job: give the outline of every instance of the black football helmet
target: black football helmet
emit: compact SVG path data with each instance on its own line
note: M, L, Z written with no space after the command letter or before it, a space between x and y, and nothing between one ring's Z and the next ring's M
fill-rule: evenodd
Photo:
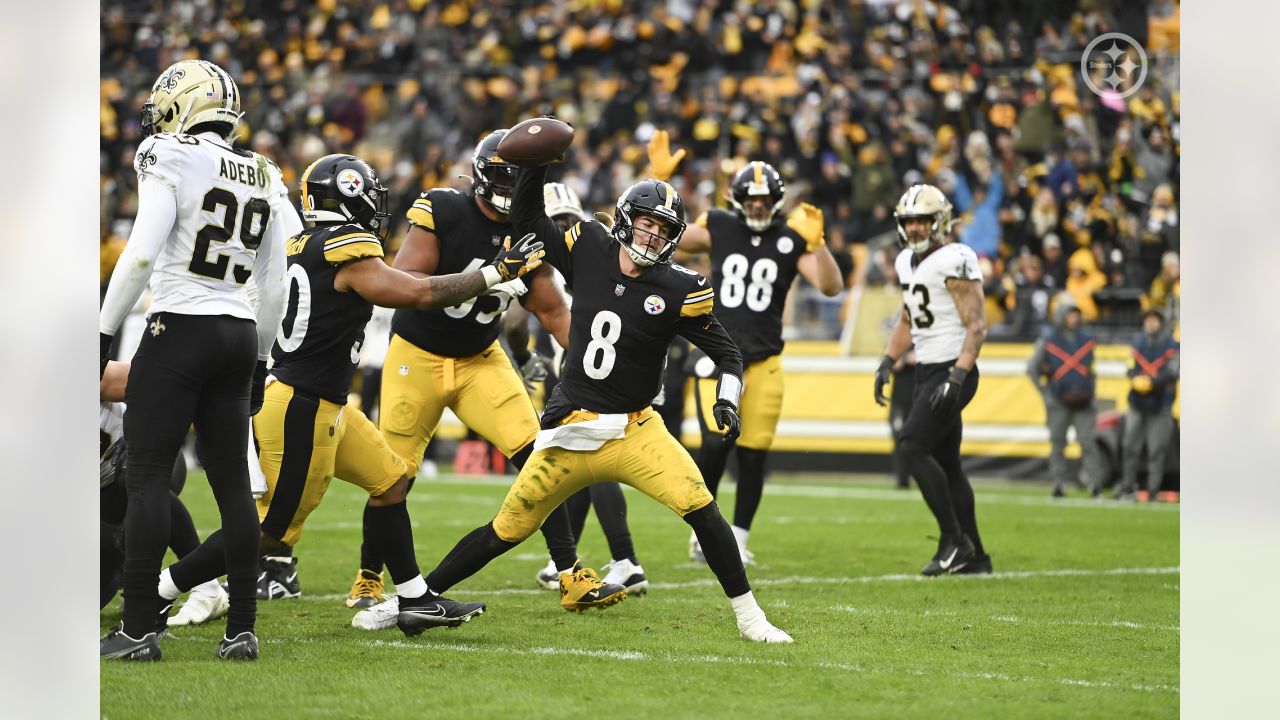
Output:
M765 230L778 219L778 214L783 204L785 193L785 186L777 170L770 164L760 161L752 161L736 174L731 186L730 201L740 218L752 231L760 232ZM766 217L752 217L744 206L750 198L765 197L769 202L769 209Z
M611 234L622 245L636 264L645 267L660 263L668 263L686 227L684 205L677 191L667 182L656 180L644 180L631 185L617 200ZM634 222L638 214L648 215L668 225L671 231L662 249L656 253L646 248L638 248L633 244Z
M498 144L508 131L500 129L489 134L477 145L473 155L473 190L476 196L482 198L496 211L503 214L509 213L519 168L503 160L497 153Z
M317 160L304 171L300 183L303 220L315 224L338 223L356 223L384 240L388 229L387 188L383 186L378 175L369 164L360 158L351 155L331 154Z

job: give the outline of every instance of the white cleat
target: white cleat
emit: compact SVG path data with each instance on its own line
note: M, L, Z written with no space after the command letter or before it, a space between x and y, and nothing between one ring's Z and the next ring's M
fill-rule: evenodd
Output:
M754 555L751 551L747 549L747 540L749 535L749 531L737 526L731 526L739 550L742 563L746 567L754 565Z
M167 618L168 627L199 625L225 616L229 610L229 596L216 580L198 586L192 590L187 600L175 615Z
M354 628L372 631L387 629L396 627L399 613L398 596L392 596L390 599L360 611L354 615L351 623Z
M699 542L697 538L696 533L692 533L689 542L689 556L691 560L705 564L706 560Z
M637 596L645 594L649 586L647 579L641 566L633 563L628 558L614 561L607 566L609 568L607 574L603 579L606 584L610 583L622 585L626 588L629 596Z
M770 644L787 643L794 643L793 638L786 632L774 626L766 620L762 619L746 627L739 627L742 637L755 642L762 642Z
M558 591L560 589L559 580L560 573L557 569L553 560L549 560L547 565L536 574L536 580L539 586L545 589Z

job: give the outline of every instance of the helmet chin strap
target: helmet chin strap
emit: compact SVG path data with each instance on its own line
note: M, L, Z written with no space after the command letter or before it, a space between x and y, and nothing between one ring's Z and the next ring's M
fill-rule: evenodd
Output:
M643 267L650 267L654 265L656 261L648 257L635 248L632 244L624 244L623 246L626 250L628 254L637 265Z

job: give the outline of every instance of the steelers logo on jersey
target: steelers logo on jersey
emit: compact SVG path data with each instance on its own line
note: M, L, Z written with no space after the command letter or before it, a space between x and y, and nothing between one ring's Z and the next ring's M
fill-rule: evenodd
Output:
M778 252L784 255L790 254L794 248L794 243L791 237L785 235L778 237L777 244Z
M659 295L649 295L644 302L644 308L647 313L653 315L661 314L665 309L665 302Z
M363 179L358 171L348 168L340 172L337 179L337 185L340 191L345 195L349 197L354 197L358 196L363 188Z

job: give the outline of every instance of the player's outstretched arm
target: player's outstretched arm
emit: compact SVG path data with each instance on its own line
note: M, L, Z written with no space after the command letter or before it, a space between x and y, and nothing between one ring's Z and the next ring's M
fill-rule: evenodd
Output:
M345 264L335 276L335 289L341 292L354 291L371 303L385 307L425 309L449 307L473 298L499 283L520 277L540 266L543 253L542 246L527 235L514 243L508 235L502 250L492 263L477 270L460 273L425 277L415 277L406 272L387 266L380 257L367 257Z
M439 240L435 233L417 224L411 224L404 241L395 258L394 268L418 278L428 278L435 273L439 259Z
M724 441L728 442L737 438L740 432L740 423L738 411L742 389L743 359L739 349L715 316L709 311L704 314L682 317L677 326L677 333L683 336L715 362L720 372L713 415L720 430L725 430Z
M541 270L525 278L530 291L519 299L519 303L527 310L537 316L540 323L555 339L560 346L567 349L569 345L570 311L563 297L552 279L550 270Z
M100 380L100 402L124 402L131 363L116 361L109 361Z
M525 167L520 171L513 195L509 219L516 234L523 235L532 233L544 246L547 262L560 270L567 280L571 277L569 247L565 240L566 234L546 214L543 189L548 166Z
M961 320L965 327L966 332L961 351L955 366L967 372L972 370L988 332L985 316L985 306L984 295L981 281L961 278L946 278L946 285L954 301Z
M802 203L789 214L787 225L806 241L806 253L797 260L797 269L804 278L826 296L831 297L837 295L844 287L839 268L825 243L825 225L822 210L808 203Z

